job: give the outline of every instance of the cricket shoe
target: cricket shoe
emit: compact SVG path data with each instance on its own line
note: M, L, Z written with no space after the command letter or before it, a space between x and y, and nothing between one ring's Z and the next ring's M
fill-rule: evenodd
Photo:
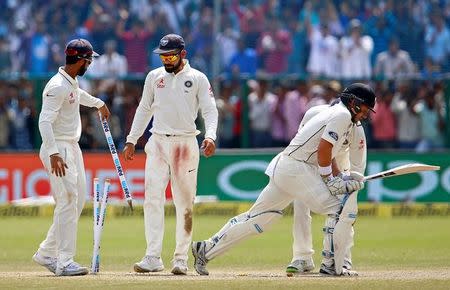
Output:
M172 267L173 265L171 272L172 273L175 275L186 275L187 273L188 268L187 265L187 261L183 259L174 259L172 262Z
M81 266L77 263L75 262L71 262L71 263L64 267L57 267L55 273L56 276L76 276L87 275L89 271L88 272L88 268Z
M146 255L143 258L140 262L134 264L134 271L140 273L155 272L159 272L164 270L164 266L162 261L160 257L158 257Z
M326 266L326 265L322 263L320 268L319 273L324 276L347 276L353 277L358 276L358 273L355 271L346 269L344 266L342 270L342 273L339 275L336 272L334 263L330 266Z
M55 273L57 266L57 259L53 257L44 256L39 253L39 251L38 251L33 255L32 260L38 264L48 269L50 272Z
M293 261L287 266L286 271L287 276L289 277L293 276L297 274L301 274L308 273L314 270L315 266L313 261L312 259L304 260L303 260L298 259Z
M192 253L194 257L194 268L199 275L209 275L209 273L207 269L206 268L208 261L205 256L206 252L206 243L205 241L195 242L195 240L192 244Z

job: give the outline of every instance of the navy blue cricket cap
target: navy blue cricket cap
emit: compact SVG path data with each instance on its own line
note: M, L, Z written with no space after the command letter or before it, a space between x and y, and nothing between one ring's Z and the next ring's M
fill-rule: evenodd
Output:
M97 57L100 55L94 51L92 46L90 42L89 41L85 39L80 38L78 39L74 39L68 42L65 49L65 54L68 56L77 56L78 58L87 59L92 59L92 57Z
M184 49L185 45L184 39L179 35L175 34L167 34L160 40L159 47L152 51L156 54L163 54L181 51L182 50Z

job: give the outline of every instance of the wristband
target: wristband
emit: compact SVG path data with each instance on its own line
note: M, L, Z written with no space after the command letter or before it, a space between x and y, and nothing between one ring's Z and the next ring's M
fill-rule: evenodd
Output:
M332 166L330 165L328 166L324 166L326 167L319 166L318 170L320 175L325 176L331 175L332 173Z

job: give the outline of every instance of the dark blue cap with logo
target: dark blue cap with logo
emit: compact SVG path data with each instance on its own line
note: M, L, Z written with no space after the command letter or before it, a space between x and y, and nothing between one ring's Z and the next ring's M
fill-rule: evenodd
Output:
M175 34L170 34L166 35L160 40L159 47L152 51L156 54L163 54L181 51L182 50L184 49L185 45L184 39L179 35Z
M78 58L87 59L92 59L92 57L96 57L100 55L94 51L92 46L90 42L89 41L85 39L80 38L78 39L74 39L68 42L65 49L65 54L68 56L77 56Z

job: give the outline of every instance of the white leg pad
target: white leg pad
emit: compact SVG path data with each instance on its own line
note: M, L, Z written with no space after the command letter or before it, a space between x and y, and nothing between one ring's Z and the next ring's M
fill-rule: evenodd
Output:
M328 215L325 221L325 225L323 229L324 235L322 257L323 255L322 263L329 267L333 264L334 252L333 235L335 228L335 226L338 220L338 215L336 214L332 214Z
M343 209L340 215L339 220L335 226L334 231L333 238L334 250L335 268L338 275L342 273L342 270L346 259L350 260L346 263L351 263L351 249L353 245L353 238L354 234L353 227L357 214L357 193L352 193L345 202Z
M220 255L239 242L253 235L259 234L267 230L271 224L282 217L282 211L274 211L267 211L252 215L248 212L246 212L230 219L219 232L209 239L207 243L207 247L205 257L210 260Z

